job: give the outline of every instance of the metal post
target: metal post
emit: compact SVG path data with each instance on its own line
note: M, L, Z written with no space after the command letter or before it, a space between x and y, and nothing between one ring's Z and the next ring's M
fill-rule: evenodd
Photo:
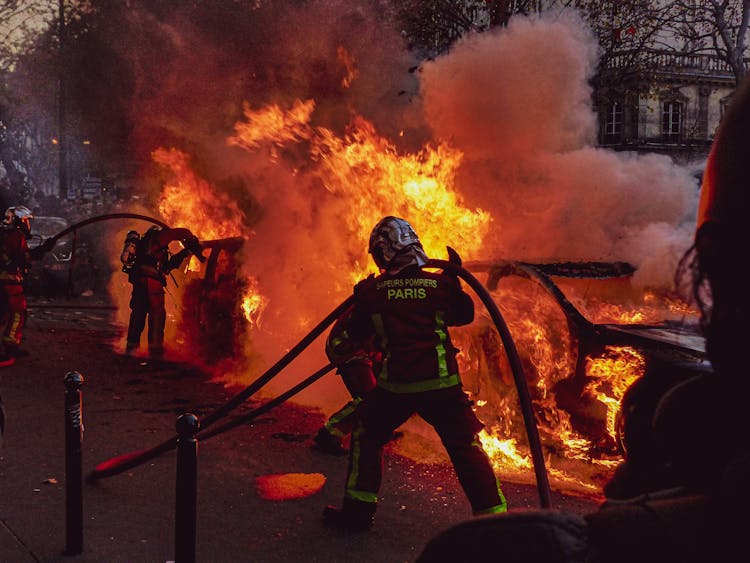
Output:
M176 429L178 435L177 446L176 497L175 524L175 563L194 563L196 559L196 544L197 468L197 442L195 435L198 431L200 426L198 418L194 414L186 413L177 418Z
M84 380L83 376L77 372L73 371L67 373L64 379L65 391L65 458L66 506L66 555L76 555L81 553L83 549L83 518L82 487L83 483L82 468L82 442L83 434L82 405L80 388Z

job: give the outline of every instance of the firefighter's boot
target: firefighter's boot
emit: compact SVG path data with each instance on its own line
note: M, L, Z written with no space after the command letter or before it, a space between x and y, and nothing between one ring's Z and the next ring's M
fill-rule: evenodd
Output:
M318 451L331 455L338 456L343 456L348 453L342 442L342 440L333 435L324 427L322 427L313 439L313 448Z
M324 510L324 522L327 527L348 532L362 532L369 531L373 525L376 507L375 503L361 501L345 498L342 507L327 506Z

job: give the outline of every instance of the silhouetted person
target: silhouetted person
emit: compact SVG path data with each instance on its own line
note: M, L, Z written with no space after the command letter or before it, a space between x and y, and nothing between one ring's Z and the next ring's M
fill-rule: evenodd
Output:
M166 277L170 271L178 267L192 253L203 261L202 249L197 237L187 228L171 228L163 229L157 226L152 226L140 237L136 231L130 231L127 235L122 255L123 269L128 272L129 280L133 286L130 303L131 311L127 335L126 354L132 354L139 348L142 332L148 323L148 352L153 359L163 358L164 349L163 345L166 317L164 288L166 284ZM174 241L181 241L185 248L173 255L169 252L169 244Z

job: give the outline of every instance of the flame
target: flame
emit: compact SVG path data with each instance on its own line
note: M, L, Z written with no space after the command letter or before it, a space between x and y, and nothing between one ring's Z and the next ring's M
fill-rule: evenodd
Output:
M633 288L625 287L619 287L627 297L622 303L614 303L606 301L606 297L593 296L589 295L584 299L574 293L572 301L593 322L599 324L613 323L618 324L658 324L668 320L695 323L699 317L699 311L676 296L648 290L633 294Z
M245 319L253 326L260 328L261 324L262 313L268 305L269 301L263 297L260 292L257 278L250 276L246 281L247 288L242 300L241 306Z
M614 439L616 438L616 417L619 411L621 401L626 391L634 381L640 378L645 372L645 360L642 354L630 347L619 347L609 346L602 357L594 358L586 358L586 374L594 380L586 386L584 391L593 396L607 407L606 424L608 434Z
M395 215L407 218L417 232L428 256L445 256L446 227L450 230L450 244L461 249L465 259L478 255L484 237L489 230L490 216L485 210L467 208L455 187L455 175L462 159L462 153L446 144L424 147L419 152L400 154L392 143L377 135L373 125L363 118L355 118L343 138L336 137L328 130L319 128L313 141L312 154L320 163L319 175L327 189L336 196L349 198L352 210L347 219L354 234L360 240L368 240L372 228L384 215ZM350 277L354 282L371 271L368 263L353 270Z
M244 214L238 207L237 203L224 194L216 190L205 180L196 174L191 168L189 156L183 152L176 149L166 149L160 148L152 152L153 160L171 172L172 178L164 184L158 204L158 209L169 225L188 225L195 235L204 240L233 237L247 234L243 228Z
M195 173L191 166L189 155L176 149L159 148L152 153L152 159L172 174L163 186L158 205L159 210L168 224L179 226L186 225L202 240L209 240L242 236L248 240L253 233L245 226L245 216L236 203L225 194L216 190L210 183ZM257 280L251 278L246 281L246 290L242 300L242 310L249 323L260 327L261 316L267 304L267 299L259 292ZM200 272L200 262L192 256L186 267L189 271Z
M424 147L416 153L400 153L393 143L378 134L373 124L362 117L355 115L343 136L338 136L328 128L308 125L315 103L298 101L287 112L274 105L255 111L245 108L244 121L235 125L235 134L228 143L250 150L257 148L264 142L279 145L286 142L305 140L310 142L310 158L318 165L315 172L333 198L346 198L351 211L344 218L355 240L367 240L373 226L385 215L397 215L407 218L418 233L428 255L445 256L446 225L450 228L451 245L462 249L465 258L476 256L489 229L490 215L485 210L467 208L455 186L455 176L463 156L460 151L446 144ZM363 257L351 273L349 282L356 282L371 271L372 265Z
M507 324L516 348L523 357L523 370L533 402L539 433L548 456L545 460L551 483L557 487L594 495L621 458L618 449L617 424L621 401L627 388L645 373L645 361L642 354L630 347L606 347L601 354L583 358L585 383L573 398L568 397L561 405L560 396L576 371L576 342L566 329L567 322L558 304L538 284L518 278L505 278L493 294ZM532 464L528 448L522 439L525 434L515 386L510 376L511 369L499 338L489 320L483 314L470 326L454 332L454 339L461 350L459 360L465 386L473 396L479 418L486 424L480 438L499 476L515 481L523 480ZM585 412L603 413L595 422L602 436L582 432L581 421L574 423L570 411L571 402L575 408L582 404ZM614 309L607 307L599 316L611 314ZM618 308L618 317L624 318L625 309ZM657 308L655 300L650 306Z
M235 135L227 139L228 145L235 145L250 150L254 149L266 142L281 146L287 143L309 138L311 131L308 123L311 115L315 108L314 100L301 101L297 100L289 110L285 111L278 105L272 104L253 112L248 103L243 103L245 121L235 124Z
M227 143L253 153L267 146L272 162L288 144L299 143L308 153L307 171L324 189L331 201L346 201L348 212L340 218L350 240L367 241L373 225L386 215L403 216L414 226L429 256L445 256L445 243L460 249L464 260L479 259L492 218L487 211L467 205L455 183L464 154L447 142L428 144L414 152L404 151L378 133L374 124L355 114L341 136L326 127L311 125L316 101L299 99L286 109L275 103L255 110L247 104ZM564 385L577 371L576 338L567 331L567 321L558 304L544 291L525 280L525 287L503 283L493 295L507 321L517 349L523 352L525 375L533 396L535 412L549 459L548 473L556 483L591 493L618 460L617 454L596 455L593 439L582 432L579 423L560 403ZM452 333L460 352L458 357L466 388L474 398L479 417L486 425L479 437L499 474L528 475L532 462L520 437L526 433L504 347L482 306L474 323ZM170 223L190 225L202 237L252 236L238 207L192 170L188 156L179 151L160 149L153 152L154 160L172 172L159 201L159 210ZM627 387L644 373L644 358L632 348L608 348L602 357L584 358L587 383L577 398L606 413L602 432L615 442L618 406ZM570 299L592 322L645 323L664 316L664 309L682 319L695 313L676 300L672 301L659 294L643 293L625 305L616 305L583 291ZM241 306L244 318L253 329L259 329L268 303L258 278L246 278ZM353 264L334 283L350 287L374 269L362 248L361 254L350 253ZM348 73L341 85L348 87L356 76L354 60L341 48L337 54ZM308 311L300 311L288 320L291 330L305 330L314 320Z
M509 466L519 469L531 469L533 466L530 456L521 454L518 450L516 438L502 438L495 434L482 430L479 435L480 439L485 450L496 468L506 468Z
M343 65L347 75L342 79L341 84L343 88L349 88L355 79L358 77L359 73L355 66L355 59L344 47L340 46L337 49L337 60Z

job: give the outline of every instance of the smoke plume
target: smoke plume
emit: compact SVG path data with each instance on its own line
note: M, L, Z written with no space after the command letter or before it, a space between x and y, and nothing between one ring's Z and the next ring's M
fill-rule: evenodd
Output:
M385 215L404 211L391 186L377 184L378 198L351 183L367 172L360 167L338 176L329 168L334 148L367 129L391 152L407 156L441 145L462 154L453 181L463 206L490 214L488 231L464 259L581 260L625 260L638 267L635 280L643 286L669 286L680 254L690 245L698 189L691 175L664 156L617 153L595 146L596 126L589 83L598 55L593 35L573 12L550 18L515 18L509 27L464 37L444 56L422 63L417 71L394 25L368 2L341 1L257 3L230 18L215 16L198 19L178 10L160 14L135 9L127 16L133 37L116 45L134 76L130 110L132 147L142 156L141 182L157 200L166 176L148 157L156 148L176 148L190 155L193 168L217 191L235 200L245 215L235 234L245 237L242 275L256 279L266 304L259 326L247 334L248 371L225 375L228 382L246 384L280 357L352 291L352 269L367 270L367 233L357 221L367 209ZM251 144L230 143L246 116L276 103L283 112L310 99L315 108L291 141ZM299 398L330 408L347 398L340 382L331 376ZM269 386L274 392L326 362L319 340L296 367ZM442 244L462 249L452 235L456 225L444 224ZM200 232L201 217L182 221ZM222 221L222 210L209 210L208 219ZM442 220L427 212L423 222Z

